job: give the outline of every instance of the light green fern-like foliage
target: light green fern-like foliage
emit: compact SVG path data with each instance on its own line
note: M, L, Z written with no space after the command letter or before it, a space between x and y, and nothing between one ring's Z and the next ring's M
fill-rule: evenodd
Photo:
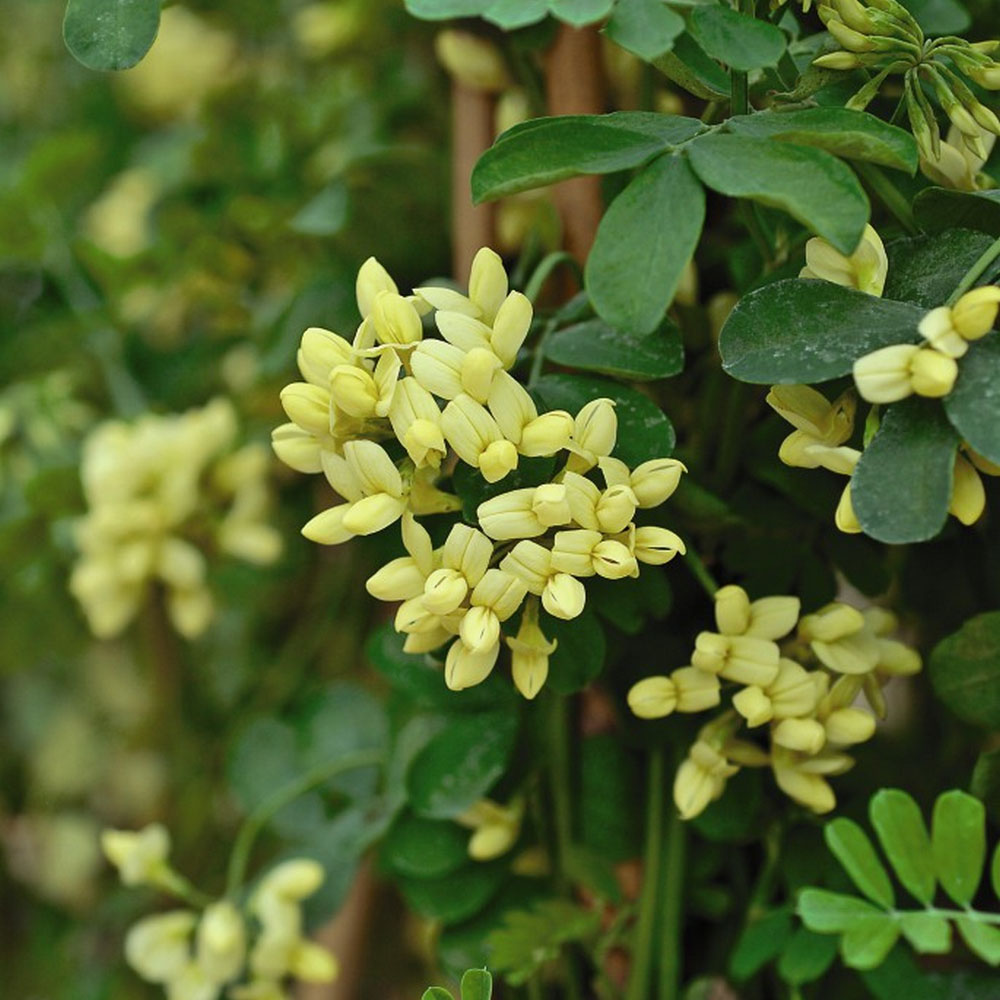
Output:
M972 907L986 869L987 853L984 806L978 799L956 789L937 797L929 833L916 801L899 789L882 789L871 798L868 817L895 877L915 903L898 901L893 882L867 833L854 821L840 817L826 825L824 835L828 846L864 898L811 887L800 892L797 911L807 928L815 932L841 935L840 950L844 963L858 969L872 969L881 964L901 936L917 953L942 954L952 951L955 929L970 951L992 966L1000 965L1000 912L983 911ZM996 845L990 866L990 881L994 895L1000 900L1000 845ZM941 902L945 895L953 906Z
M460 984L460 1000L490 1000L492 993L492 976L486 969L470 969L463 974ZM453 995L447 988L436 986L431 986L423 994L421 1000L455 1000Z

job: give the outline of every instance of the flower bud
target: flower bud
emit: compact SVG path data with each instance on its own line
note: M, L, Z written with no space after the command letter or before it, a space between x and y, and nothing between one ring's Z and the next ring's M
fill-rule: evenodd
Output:
M750 602L746 591L735 585L729 585L721 588L714 594L715 613L716 623L720 633L731 636L741 635L745 633L750 623Z
M500 620L492 609L482 606L472 607L463 617L459 633L461 639L466 648L473 653L483 653L494 647L499 642L500 634Z
M1000 90L1000 65L994 64L995 65L971 68L967 71L967 75L978 84L985 89L990 90Z
M386 270L374 257L369 257L362 265L358 273L356 281L356 298L360 315L364 318L369 316L373 311L376 299L383 293L398 294L398 287Z
M592 554L592 562L594 570L597 574L607 579L621 579L627 576L638 576L638 568L636 559L626 546L620 542L606 538L593 547Z
M314 894L325 881L325 873L323 867L319 862L306 858L295 858L279 863L262 878L255 897L273 895L288 901L300 901Z
M850 52L861 53L872 51L876 46L870 38L840 21L830 20L825 27L842 47Z
M777 640L785 637L794 629L800 615L800 599L789 596L773 596L755 600L750 607L750 623L746 631L747 635L772 640Z
M355 361L355 353L349 342L335 333L321 328L311 327L303 333L297 355L298 367L306 381L321 388L328 388L331 371L339 365L353 365Z
M797 766L791 755L785 756L776 752L773 765L776 782L785 794L795 801L817 813L825 813L832 810L836 803L833 792L828 782L818 774L810 773Z
M493 321L493 329L490 339L490 346L508 370L516 362L517 355L529 332L533 316L533 309L530 301L522 293L514 291L507 296L499 308Z
M318 436L328 435L330 431L330 410L331 398L328 390L308 383L291 383L283 388L279 394L282 406L291 421L304 430Z
M728 637L729 652L720 676L740 684L766 687L772 683L778 673L780 654L778 646L769 640L748 636Z
M378 389L371 374L364 369L353 365L340 365L333 369L330 379L330 395L337 406L350 415L359 418L369 418L374 416L379 399Z
M670 561L679 553L683 554L686 550L686 546L680 537L670 530L654 526L645 526L635 530L633 546L634 557L641 562L651 565L662 565Z
M835 525L841 532L854 534L862 532L862 527L855 514L851 500L851 487L849 482L842 493L835 512Z
M770 698L763 691L759 686L753 685L744 688L733 697L733 706L746 721L748 726L752 728L769 722L773 716L773 710Z
M547 677L549 668L549 657L557 649L557 643L547 639L537 624L537 611L530 615L526 610L516 637L505 640L512 652L512 674L515 685L520 693L529 700L533 699L541 689Z
M504 621L512 615L522 603L527 593L527 586L520 578L497 568L487 570L474 589L470 598L474 610L476 606L490 609L496 614L500 621ZM475 627L470 625L471 630Z
M910 366L921 348L910 344L899 344L876 350L855 361L853 368L854 379L859 393L868 402L881 404L899 401L911 395L914 391L911 381Z
M811 64L821 68L846 71L861 68L863 64L854 53L846 51L837 51L818 56Z
M850 745L865 742L873 736L876 728L875 718L868 712L860 708L844 707L833 712L826 718L825 723L826 738L832 743L842 745Z
M951 311L953 324L957 332L967 341L976 340L984 336L993 328L1000 305L1000 288L992 285L987 285L975 289L960 297Z
M541 595L543 608L552 616L564 620L570 620L582 613L586 600L586 591L584 585L574 577L566 573L555 573L546 583Z
M717 674L724 668L730 648L728 637L705 631L698 634L696 638L695 649L691 658L693 665L701 670Z
M190 937L197 921L197 914L187 910L176 910L143 918L131 927L125 938L125 956L128 963L144 980L156 983L167 983L177 978L190 962Z
M469 284L469 298L480 312L482 321L488 325L492 325L499 309L507 296L508 278L501 259L491 248L483 247L476 254L471 265Z
M960 455L956 455L952 493L949 504L949 512L965 525L970 525L979 520L985 510L986 500L985 490L981 478L973 465Z
M556 533L551 552L551 566L553 571L566 573L576 577L593 576L596 571L593 558L593 553L596 546L601 543L603 536L597 531L582 529L575 529Z
M461 363L460 380L462 390L479 403L484 405L490 396L495 374L502 366L499 358L488 348L476 347L466 353ZM491 405L491 411L503 430L505 425L496 405ZM517 422L518 438L521 424Z
M931 347L937 351L952 358L960 358L967 352L968 344L966 340L954 325L953 310L947 306L942 306L929 311L918 324L918 330Z
M910 364L910 381L914 392L921 396L932 398L940 398L950 394L958 375L958 365L954 359L931 348L920 348L913 357Z
M197 958L199 966L214 983L224 983L234 978L243 967L246 953L246 931L243 919L232 903L223 899L207 906L197 928Z
M617 420L612 399L598 398L587 403L579 412L574 421L573 442L575 455L578 459L579 471L585 471L595 465L600 457L609 455L615 446L617 435Z
M318 473L322 471L320 455L320 444L315 436L299 427L294 423L286 423L274 429L271 436L272 448L279 460L296 471L308 474Z
M817 688L810 675L800 664L783 657L779 662L778 674L766 690L774 716L780 719L806 716L815 710L818 699Z
M440 31L435 40L435 52L439 61L448 73L468 89L494 93L502 91L508 85L508 76L502 55L495 45L483 37L468 32L451 29Z
M489 799L482 799L456 817L455 821L474 830L468 845L468 855L476 861L489 861L501 856L512 848L519 837L524 813L524 800L518 797L505 807Z
M448 688L457 691L479 684L488 676L496 662L500 648L499 643L482 652L474 652L468 649L461 640L457 639L449 648L445 664L445 680Z
M405 499L392 496L387 493L377 493L350 504L342 517L342 528L354 535L367 535L377 533L396 521L401 517L407 506Z
M383 566L366 580L366 590L376 599L387 602L408 600L423 593L425 582L424 575L410 556L396 558Z
M503 493L480 504L476 513L479 524L483 532L491 538L500 541L531 538L544 534L547 526L541 523L533 510L533 504L536 488L528 487Z
M404 346L415 344L422 339L422 325L420 317L413 303L394 292L384 291L376 297L371 315L377 340L382 344Z
M423 604L425 609L435 615L448 615L455 611L466 597L469 587L465 577L455 569L441 568L430 574L423 589Z
M569 523L571 519L571 513L565 486L561 484L551 483L541 485L535 488L531 501L531 510L541 524L547 527L560 526Z
M797 719L791 718L780 721L774 728L772 732L773 742L782 747L792 750L809 754L817 754L823 747L826 740L826 734L823 725L814 719Z
M671 714L677 707L677 693L675 683L667 676L650 676L634 684L628 692L627 699L631 711L639 718L648 719L662 718Z
M489 444L479 457L478 466L485 480L490 483L497 482L518 467L518 455L516 447L511 441L499 440Z
M461 372L466 354L463 350L445 341L433 340L426 340L420 342L410 355L410 364L413 378L428 392L447 400L453 400L463 392Z
M570 414L564 411L549 411L528 422L523 428L518 446L519 452L527 457L551 456L567 447L573 431L573 420Z
M635 495L629 486L621 485L611 487L602 493L596 505L595 510L599 530L608 534L616 534L624 530L632 520L637 506Z
M865 624L863 615L856 609L843 603L833 602L818 611L802 618L799 625L799 637L805 641L817 640L828 643L836 641L861 631Z
M296 978L309 983L328 983L336 978L338 971L338 964L334 955L317 943L301 938L296 943L289 960L289 972Z
M677 488L682 474L687 471L683 463L675 459L664 458L651 460L641 464L631 474L630 481L638 506L645 509L658 506L671 496Z
M677 710L686 713L697 713L717 706L720 702L720 682L715 674L704 671L692 666L675 669L670 676L677 692Z
M344 518L352 504L341 504L323 511L315 516L302 527L301 534L310 541L327 545L340 544L353 537L354 533L345 527Z

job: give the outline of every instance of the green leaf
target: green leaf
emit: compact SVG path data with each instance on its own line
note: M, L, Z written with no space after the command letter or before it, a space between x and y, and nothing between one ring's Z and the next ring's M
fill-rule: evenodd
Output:
M547 962L557 957L563 945L573 941L582 940L596 932L600 923L600 915L597 910L583 908L564 900L552 900L539 903L529 910L509 912L505 915L501 926L489 935L488 942L493 969L505 972L505 979L513 986L522 985Z
M738 380L760 384L824 382L850 373L856 359L878 348L915 339L917 326L924 311L909 304L889 301L825 281L790 279L772 283L744 295L726 321L719 340L724 369Z
M729 972L731 977L738 981L743 981L753 976L782 952L793 932L793 927L789 909L779 909L771 912L747 925L738 939L729 956Z
M871 904L855 897L822 889L808 888L802 890L798 897L797 912L808 929L823 933L843 933L860 921L872 920L884 917L884 913Z
M69 0L63 24L63 36L68 49L80 63L92 70L124 70L138 63L151 47L157 35L160 15L160 0Z
M932 954L945 954L951 950L951 928L947 919L927 912L900 913L899 918L900 929L905 938L917 952Z
M991 885L996 896L1000 899L1000 844L999 842L995 848L991 864Z
M426 989L422 995L421 1000L454 1000L453 994L444 987L433 986Z
M977 759L970 782L970 790L984 805L991 822L996 825L1000 825L1000 748L981 752Z
M610 39L621 47L647 61L651 61L670 51L674 41L685 29L684 21L679 15L665 6L661 0L619 0L610 19L602 32Z
M902 0L903 5L909 9L916 19L924 32L931 36L961 34L970 27L971 19L968 12L959 0Z
M604 664L606 653L606 642L604 632L593 610L587 607L582 614L571 621L556 619L542 611L540 625L547 638L556 640L558 644L549 661L549 674L547 683L553 690L562 695L572 694L585 688L600 672Z
M972 448L991 461L1000 463L1000 339L1000 335L993 333L971 344L966 354L959 362L959 374L954 388L944 401L945 410L951 423Z
M884 297L915 303L928 310L943 304L967 271L993 242L987 235L963 229L950 229L945 232L931 236L908 237L893 241L886 246L889 265ZM982 281L989 281L1000 268L1000 263L995 263L984 275Z
M697 97L707 100L729 97L729 75L711 58L702 49L689 32L685 31L675 39L672 50L654 59L654 66L674 82Z
M835 936L816 933L800 926L795 932L785 948L778 962L778 973L784 981L796 986L817 980L826 972L837 954L838 940Z
M487 20L508 31L534 24L544 19L548 13L548 0L494 0L489 3L483 16Z
M296 232L312 236L328 236L336 234L343 228L348 218L349 196L346 184L341 181L335 181L323 189L301 208L289 222L289 227Z
M873 796L869 805L870 820L878 836L883 850L901 883L915 899L927 906L932 902L935 889L934 859L928 834L918 806L910 796L898 789L882 789Z
M1000 928L983 923L971 916L963 916L956 919L956 924L963 939L970 949L991 966L1000 965Z
M976 616L966 621L959 630L941 641L932 652L929 663L930 680L938 697L958 716L965 721L991 729L1000 728L1000 672L996 669L1000 658L1000 611L993 611Z
M606 115L563 116L534 119L503 134L476 164L471 179L473 198L476 203L547 185L576 175L612 173L634 168L703 130L704 126L695 119L638 112L619 112Z
M694 170L707 186L727 196L753 199L765 205L783 210L827 240L842 253L851 254L857 246L869 216L868 199L851 169L823 150L767 139L761 139L740 135L714 133L698 137L686 148Z
M492 976L486 969L470 969L463 975L460 986L461 992L461 1000L490 1000L492 993Z
M383 841L380 854L382 861L393 871L401 875L422 878L432 878L447 875L465 865L469 859L467 847L468 833L451 821L430 819L406 813L396 820Z
M403 895L410 907L422 915L445 924L457 923L470 917L481 910L498 891L506 874L504 866L496 864L473 863L465 867L440 878L400 878L399 885Z
M867 534L881 542L895 544L925 541L936 536L947 519L952 490L954 463L958 439L937 401L912 397L888 408L874 437L862 454L851 480L851 499L857 518ZM905 490L900 489L901 482L908 484Z
M927 232L936 234L951 228L974 230L996 237L1000 236L1000 190L995 189L982 191L964 192L936 187L932 187L919 192L913 203L914 217L920 228Z
M689 31L708 55L741 72L776 64L786 49L786 37L780 29L768 23L721 5L706 5L693 8L689 22Z
M456 718L417 755L407 777L407 785L412 806L420 814L434 818L450 818L462 812L483 796L502 775L514 746L517 730L517 715L506 712L491 712Z
M495 0L405 0L406 9L412 16L426 20L442 20L461 17L473 17L484 13Z
M586 264L585 286L598 314L614 327L638 335L651 333L661 323L686 266L698 242L704 220L704 191L685 159L678 156L661 156L644 168L614 200L602 218Z
M650 334L640 335L623 332L599 319L592 319L552 333L544 342L544 352L547 359L555 363L580 370L597 372L637 381L666 378L683 370L683 348L680 332L668 319Z
M549 9L553 16L575 27L581 27L606 18L613 8L615 0L549 0Z
M850 967L861 970L871 969L881 964L899 938L900 928L892 917L888 913L856 922L844 934L841 941L841 953L844 963Z
M607 861L616 863L638 856L642 846L642 832L640 819L632 805L642 793L635 760L611 733L604 733L583 739L579 752L579 782L578 813L581 845Z
M888 875L867 835L858 824L848 818L837 818L825 826L824 837L827 845L860 891L872 901L886 909L893 908L895 901L892 886Z
M913 174L917 170L918 156L916 142L909 133L865 112L836 107L821 107L784 112L768 111L730 118L725 127L734 133L818 148L843 158L867 161Z
M675 443L675 435L672 425L659 406L646 396L627 386L594 376L556 374L543 376L533 387L535 393L548 409L564 409L576 414L589 400L606 396L615 402L618 425L617 444L613 454L632 467L650 459L670 456Z
M937 879L946 892L956 904L965 907L970 905L980 883L986 858L985 808L977 798L959 790L951 790L940 795L935 803L932 821L932 848Z
M877 1000L985 1000L995 1000L997 980L995 974L979 975L966 970L937 973L918 966L907 949L898 946L877 970L862 973L861 977L866 987Z

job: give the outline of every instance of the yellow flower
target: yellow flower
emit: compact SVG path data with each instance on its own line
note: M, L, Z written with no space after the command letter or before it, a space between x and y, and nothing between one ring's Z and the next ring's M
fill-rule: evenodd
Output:
M196 939L196 953L198 966L211 983L218 984L230 981L242 970L246 955L246 930L243 919L232 903L226 900L211 903L205 910L198 924Z
M501 561L500 568L516 576L524 582L529 592L541 597L543 606L547 612L557 618L568 620L578 616L585 606L586 593L583 584L568 573L556 571L552 564L552 551L536 543L525 540L520 542Z
M688 758L678 767L673 788L673 799L682 819L690 819L700 814L713 801L721 796L727 779L738 772L739 768L729 763L723 754L709 742L700 738L690 749Z
M741 684L765 687L771 683L778 674L780 654L779 647L771 640L749 635L728 636L710 632L701 632L697 637L691 660L693 666Z
M778 458L787 465L805 468L823 467L839 473L850 474L860 454L854 449L842 447L853 432L856 398L852 392L845 393L832 403L816 390L804 385L772 386L765 401L797 429L782 442Z
M910 344L899 344L879 349L864 356L854 363L853 374L858 393L869 402L880 404L895 402L914 394L935 398L946 396L952 389L958 373L957 365L954 359L932 348L925 348Z
M118 869L121 880L126 885L156 884L160 875L168 870L167 859L170 848L169 832L160 824L152 824L137 832L108 829L101 833L101 846L107 858Z
M529 457L551 456L565 448L569 441L573 428L573 420L569 413L562 411L550 411L539 416L533 400L524 388L506 372L500 371L493 377L487 400L487 405L504 437L515 445L519 453Z
M441 424L444 435L460 459L474 468L478 468L488 482L497 482L518 466L518 455L516 446L504 437L496 421L486 409L463 392L450 401L442 413Z
M409 511L402 516L402 540L408 555L394 559L381 568L366 581L366 588L371 595L382 601L404 601L422 594L428 577L432 574L439 564L439 560L433 551L430 537L426 530L418 523Z
M197 914L188 910L177 910L141 919L129 929L125 941L125 954L128 964L146 981L158 983L168 983L183 973L191 961L190 939L197 921Z
M600 460L610 455L615 446L617 435L617 420L614 401L606 398L598 398L584 405L575 418L572 439L568 446L572 453L567 468L573 472L585 472L597 465Z
M436 309L441 311L458 312L482 321L485 325L492 325L499 309L508 295L508 278L501 259L492 249L482 247L476 254L471 265L468 297L451 289L426 286L415 289L415 293Z
M468 855L476 861L490 861L507 853L515 844L520 834L525 807L524 798L516 797L506 807L490 799L482 799L454 818L457 823L474 831L468 843Z
M953 486L948 511L965 525L974 524L984 513L986 502L985 490L981 479L974 465L958 453L955 460Z
M888 260L881 239L872 226L867 225L855 251L848 256L836 250L831 244L821 237L811 238L806 245L806 266L800 271L800 277L824 280L863 291L876 296L881 296L887 276Z
M525 609L517 635L513 638L508 637L504 640L512 652L512 673L515 685L521 694L529 700L534 698L541 689L547 679L549 667L549 658L556 649L558 644L555 640L548 640L538 625L538 602L534 599L525 604Z
M831 811L836 805L834 794L823 774L839 773L849 768L853 762L842 755L833 755L827 758L819 757L805 757L791 750L778 746L772 749L772 766L777 784L790 798L813 811L820 814Z
M509 78L501 52L489 40L471 33L450 29L439 32L435 40L435 50L438 60L451 76L470 89L493 93L501 92L508 84Z

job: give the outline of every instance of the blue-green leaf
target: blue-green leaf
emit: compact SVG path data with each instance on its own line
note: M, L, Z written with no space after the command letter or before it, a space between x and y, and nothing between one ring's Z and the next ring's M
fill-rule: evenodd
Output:
M957 632L943 639L932 651L929 664L929 675L936 694L957 716L967 722L991 729L1000 728L1000 672L996 669L1000 657L1000 611L990 611L968 619Z
M1000 463L1000 350L1000 335L993 333L970 345L966 354L959 363L959 374L953 390L944 400L945 411L951 423L972 448L994 463Z
M77 60L91 70L124 70L138 63L154 43L158 30L160 14L160 0L69 0L63 24L64 40L69 50Z

